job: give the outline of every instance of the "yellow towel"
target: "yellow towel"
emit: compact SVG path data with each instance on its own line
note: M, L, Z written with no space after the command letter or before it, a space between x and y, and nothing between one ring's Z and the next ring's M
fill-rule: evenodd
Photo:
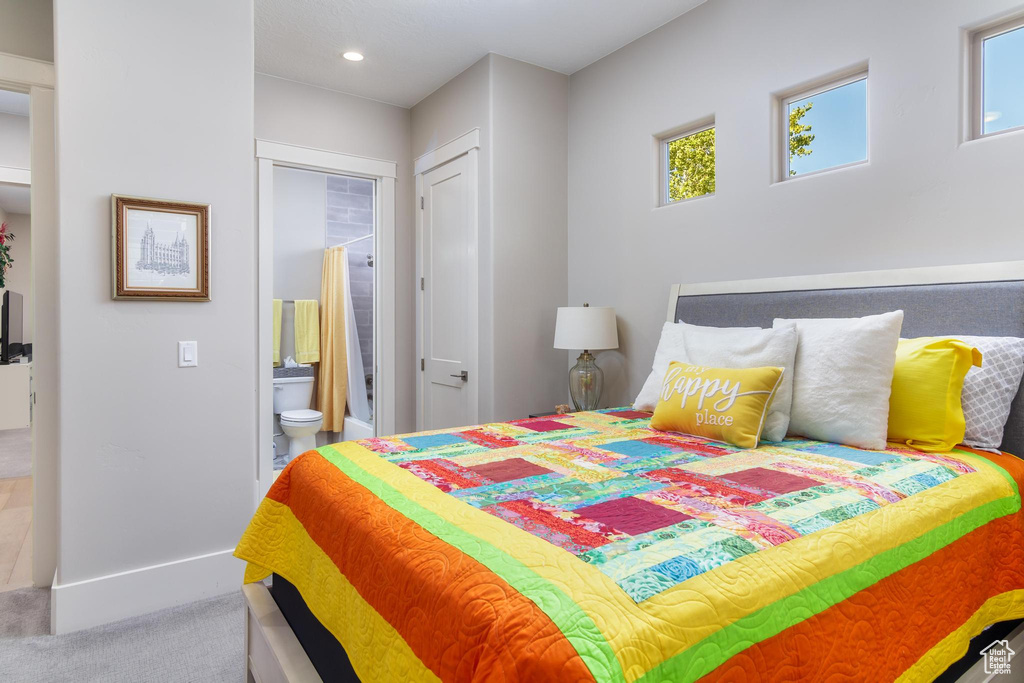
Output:
M299 363L314 363L320 361L320 343L319 308L317 300L296 300L294 321L295 335L295 360Z
M280 347L281 343L282 313L282 305L283 303L281 299L273 299L272 308L273 306L273 328L272 332L273 338L273 364L275 368L281 366Z

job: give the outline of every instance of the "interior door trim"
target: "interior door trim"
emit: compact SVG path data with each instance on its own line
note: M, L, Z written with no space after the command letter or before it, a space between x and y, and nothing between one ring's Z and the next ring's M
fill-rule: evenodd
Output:
M474 128L460 136L425 153L416 159L414 163L414 173L417 177L475 149L480 149L480 128Z

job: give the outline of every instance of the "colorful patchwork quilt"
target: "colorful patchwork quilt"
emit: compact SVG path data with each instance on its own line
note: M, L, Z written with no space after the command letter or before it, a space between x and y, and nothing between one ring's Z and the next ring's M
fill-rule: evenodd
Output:
M235 553L249 562L245 580L258 581L274 571L296 585L313 614L339 639L362 680L684 681L705 680L931 680L964 653L970 639L992 622L1024 616L1024 534L1018 482L1024 479L1024 464L1013 456L961 450L939 455L895 447L875 452L811 440L791 440L747 450L688 436L649 429L649 413L617 409L342 443L305 454L291 463L268 493Z

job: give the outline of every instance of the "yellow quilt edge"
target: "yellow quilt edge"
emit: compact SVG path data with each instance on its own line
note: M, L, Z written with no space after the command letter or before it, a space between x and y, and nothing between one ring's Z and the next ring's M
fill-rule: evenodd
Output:
M247 562L244 583L253 583L276 573L294 585L314 616L344 648L352 666L361 681L391 681L398 680L435 682L440 680L416 655L401 635L364 599L333 562L311 538L286 504L266 498L258 509L252 525L246 532L233 555ZM312 596L301 589L309 584L318 587ZM272 539L264 539L259 531L273 529ZM358 625L345 631L344 625Z
M1017 589L991 597L962 625L951 633L926 653L896 680L900 683L907 683L921 681L932 681L952 664L967 654L971 640L982 633L985 627L1001 621L1024 618L1024 589Z

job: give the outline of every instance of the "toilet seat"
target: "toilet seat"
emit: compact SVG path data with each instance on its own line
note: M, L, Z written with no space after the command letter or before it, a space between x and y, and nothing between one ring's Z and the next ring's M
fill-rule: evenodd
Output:
M319 411L305 409L284 411L280 415L280 423L282 431L288 439L288 454L289 460L293 459L306 452L313 450L317 447L316 436L323 424L323 414Z
M285 411L279 415L282 422L287 422L295 424L303 424L312 423L322 419L322 412L308 409L296 410Z

